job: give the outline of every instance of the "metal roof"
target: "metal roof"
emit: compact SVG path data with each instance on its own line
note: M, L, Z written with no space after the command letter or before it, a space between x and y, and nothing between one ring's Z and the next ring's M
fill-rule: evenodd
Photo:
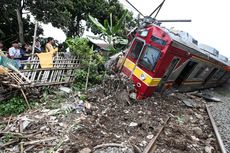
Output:
M225 65L230 66L230 63L228 58L222 55L219 55L219 51L218 51L214 48L210 46L202 44L197 45L198 44L198 40L197 43L197 44L193 41L197 39L195 39L189 34L185 32L181 31L179 31L172 29L168 29L164 27L160 27L166 32L167 32L173 41L178 43L182 45L184 45L191 49L186 51L193 52L198 55L201 56L209 60L210 60L210 58L221 63Z

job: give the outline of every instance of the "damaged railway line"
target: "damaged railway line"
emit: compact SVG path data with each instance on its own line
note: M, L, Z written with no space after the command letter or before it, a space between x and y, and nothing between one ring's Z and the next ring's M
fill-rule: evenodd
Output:
M196 97L191 93L181 94L183 93L176 93L162 97L156 94L155 96L141 101L129 100L126 88L126 82L121 81L112 77L106 81L103 85L90 89L89 90L84 101L79 98L83 96L79 93L72 93L68 94L56 91L48 97L55 107L46 102L41 107L34 110L30 110L16 117L2 118L0 124L2 129L0 133L2 141L6 142L0 144L0 150L7 152L18 152L22 151L27 152L55 151L64 152L93 152L98 153L121 152L128 153L143 152L147 153L152 151L159 152L204 152L208 153L217 152L223 152L219 146L219 141L216 137L206 109L206 101L202 98ZM62 95L64 98L62 103L55 103L54 95ZM184 103L184 99L191 99L194 107L190 107Z
M60 53L41 53L31 57L25 61L20 61L20 68L15 60L10 59L4 55L1 55L0 78L0 101L6 99L15 92L22 94L29 110L16 116L0 117L0 152L36 152L41 153L45 152L114 153L155 153L227 153L224 143L230 141L222 141L223 134L218 132L218 128L212 116L216 117L220 109L209 109L208 101L219 102L223 100L213 97L210 93L214 91L206 88L212 88L226 84L230 76L230 64L229 59L222 55L214 48L207 45L201 44L188 33L165 28L160 25L162 21L155 19L165 1L164 1L148 16L143 16L140 25L128 34L129 43L124 51L114 56L105 64L108 69L118 73L107 72L102 83L82 92L76 92L64 85L75 82L75 69L81 69L80 60L74 56ZM30 107L28 96L35 91L39 93L39 88L48 87L49 92L40 99L40 104L34 108ZM87 87L90 68L89 64L86 82ZM155 17L150 17L155 13Z

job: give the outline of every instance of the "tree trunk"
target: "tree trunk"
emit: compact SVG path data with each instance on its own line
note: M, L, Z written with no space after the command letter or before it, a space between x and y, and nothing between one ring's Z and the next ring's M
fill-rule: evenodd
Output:
M24 32L22 18L22 11L20 7L18 7L16 11L17 12L17 16L19 31L19 40L21 44L24 44Z

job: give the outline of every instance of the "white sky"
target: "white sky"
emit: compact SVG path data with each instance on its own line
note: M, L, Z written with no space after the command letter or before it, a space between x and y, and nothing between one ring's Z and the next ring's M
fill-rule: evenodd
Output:
M169 27L175 27L175 29L182 30L188 32L196 39L201 43L204 43L211 46L215 47L222 54L230 58L230 53L228 45L229 42L230 28L229 16L230 12L229 5L230 7L230 1L226 0L218 0L220 1L212 0L166 0L164 5L161 10L157 18L158 19L190 19L193 21L190 23L165 23L161 25L171 28ZM129 0L135 7L145 15L149 15L163 0ZM44 32L45 36L51 36L58 40L65 41L65 35L59 30L53 30L51 25L44 27ZM120 2L124 4L124 6L133 11L135 16L138 14L134 11L125 0L120 0Z

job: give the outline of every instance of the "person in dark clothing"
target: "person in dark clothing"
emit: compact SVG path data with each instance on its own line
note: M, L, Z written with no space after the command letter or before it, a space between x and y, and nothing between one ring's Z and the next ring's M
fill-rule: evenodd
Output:
M38 39L35 41L35 53L41 53L42 51L41 45Z
M20 52L22 56L21 59L22 60L27 60L31 53L32 53L31 46L27 43L25 43L25 45L24 43L20 49Z

